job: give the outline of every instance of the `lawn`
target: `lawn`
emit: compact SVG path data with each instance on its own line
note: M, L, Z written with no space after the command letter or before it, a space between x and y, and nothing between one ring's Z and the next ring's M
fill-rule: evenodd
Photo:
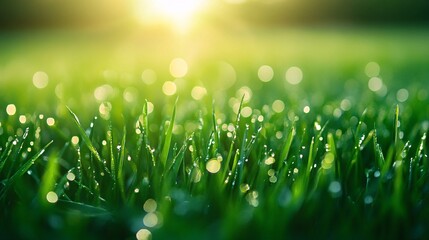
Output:
M337 27L248 29L238 25L230 29L201 29L186 35L136 28L81 30L10 31L0 33L0 233L2 239L210 239L299 239L318 238L341 239L383 238L420 239L429 237L429 167L427 135L429 127L429 47L429 33L426 29Z

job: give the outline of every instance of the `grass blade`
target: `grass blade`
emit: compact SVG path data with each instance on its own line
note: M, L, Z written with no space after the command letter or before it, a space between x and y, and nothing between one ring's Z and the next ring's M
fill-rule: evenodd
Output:
M8 189L12 186L15 181L19 178L26 172L30 169L30 168L35 162L45 151L52 143L54 141L51 141L46 145L30 159L26 162L7 180L3 189L1 190L0 195L0 199L2 199L5 195Z
M44 202L46 194L54 189L58 175L59 171L58 158L57 154L51 154L48 159L48 163L47 164L46 169L42 177L40 185L39 192L40 202Z
M282 151L280 155L278 166L278 172L287 159L290 150L294 135L295 130L294 126L293 126L289 129L287 138L282 149Z
M395 114L394 132L394 140L395 146L397 145L399 137L399 105L396 105Z
M169 153L170 147L172 139L172 135L174 124L176 112L176 110L178 98L177 98L175 103L174 106L172 116L171 116L168 128L165 134L164 144L162 149L160 157L161 163L165 168L167 160Z
M124 125L123 130L123 135L121 143L121 147L119 155L118 164L117 176L117 180L119 187L120 192L123 199L124 200L125 200L125 196L124 179L125 178L124 175L123 170L124 166L125 152L126 132L126 128Z
M64 211L69 212L78 212L76 213L82 216L91 217L110 216L110 212L103 208L94 206L87 204L71 201L61 200L56 203L58 207Z
M79 120L76 114L67 106L66 106L74 122L78 128L80 134L84 142L88 148L94 156L99 163L103 166L105 171L110 174L110 172L103 162L98 152L93 145L89 137L86 133Z

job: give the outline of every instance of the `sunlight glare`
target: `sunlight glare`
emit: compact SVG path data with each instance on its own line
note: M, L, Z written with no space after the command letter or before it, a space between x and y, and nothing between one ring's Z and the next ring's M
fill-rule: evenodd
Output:
M174 29L179 31L183 31L187 29L191 23L192 19L197 12L202 10L205 4L206 0L183 0L179 1L173 0L137 0L136 9L136 14L139 20L144 24L164 23L165 22L172 25Z

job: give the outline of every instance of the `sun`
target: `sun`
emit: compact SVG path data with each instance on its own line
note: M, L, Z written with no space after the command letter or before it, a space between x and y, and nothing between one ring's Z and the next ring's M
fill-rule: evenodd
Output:
M137 0L136 13L137 17L143 24L166 23L170 24L175 30L182 31L188 29L194 20L195 15L204 8L207 0Z

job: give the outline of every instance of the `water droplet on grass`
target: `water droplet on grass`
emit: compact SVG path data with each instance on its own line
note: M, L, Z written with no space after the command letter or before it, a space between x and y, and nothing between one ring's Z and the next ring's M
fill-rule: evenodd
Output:
M19 117L19 121L21 124L25 124L27 120L27 119L25 115L20 115Z
M378 170L374 172L374 177L378 178L378 176L379 178L381 174L380 171L378 171Z
M267 172L268 176L270 176L271 177L275 175L275 170L273 169L269 169Z
M240 191L243 193L248 192L246 191L250 190L250 186L247 184L241 184L240 187Z
M303 109L303 112L307 114L308 113L309 113L311 109L310 108L309 106L305 106Z
M269 179L270 182L272 183L276 183L277 181L277 177L275 176L271 176Z
M364 199L364 203L367 204L371 204L373 201L373 197L368 195L368 197L367 195Z
M320 131L321 130L321 126L318 122L314 122L314 126L317 131Z
M71 172L68 172L66 176L69 181L74 181L75 179L75 174Z
M274 158L270 156L269 158L268 156L267 160L266 158L264 162L266 165L270 165L274 163L275 162L275 158Z
M79 141L79 137L77 136L73 136L71 139L72 144L74 145L78 145Z
M218 172L219 172L219 171L221 167L221 165L220 161L216 158L209 160L206 165L206 170L211 173L214 174Z
M58 200L58 196L55 192L51 191L47 193L46 198L49 203L56 203Z
M337 181L332 181L329 186L329 191L334 194L340 193L341 191L341 184Z
M48 126L53 126L55 123L55 119L51 117L49 117L49 119L48 117L46 121Z

